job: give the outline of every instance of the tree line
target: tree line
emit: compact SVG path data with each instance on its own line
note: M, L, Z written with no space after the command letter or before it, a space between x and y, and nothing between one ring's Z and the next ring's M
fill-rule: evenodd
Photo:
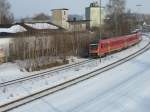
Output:
M21 34L17 35L16 36L12 41L9 46L9 60L12 61L17 60L21 60L25 63L23 63L19 66L24 66L28 71L32 71L37 69L44 65L44 66L48 66L55 63L55 64L59 62L61 63L65 63L67 62L67 58L71 56L75 56L80 57L88 54L88 48L91 41L95 34L87 31L83 32L75 32L77 33L64 31L60 31L56 33L43 32L45 33L32 32L32 34L28 33Z
M131 10L126 8L126 0L109 0L109 2L106 7L106 16L104 24L103 28L104 26L105 33L106 33L111 36L116 36L128 34L132 32L133 30L137 28L138 23L138 19L135 13L131 13Z

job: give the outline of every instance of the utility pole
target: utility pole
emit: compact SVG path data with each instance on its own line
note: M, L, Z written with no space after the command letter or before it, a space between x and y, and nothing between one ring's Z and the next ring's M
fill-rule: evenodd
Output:
M101 41L102 35L101 30L102 18L101 11L102 13L101 5L102 7L102 1L101 0L99 1L100 7L99 5L100 9L100 15L99 13L100 17L100 21L99 28L99 33L100 37L99 41ZM100 55L100 63L102 61L101 58L101 52ZM99 50L99 49L98 48L98 50Z
M138 4L136 5L137 9L137 20L138 18L137 22L138 21L137 25L138 23L138 28L140 28L140 17L139 19L140 15L140 7L144 6L142 4ZM139 11L139 15L138 13Z

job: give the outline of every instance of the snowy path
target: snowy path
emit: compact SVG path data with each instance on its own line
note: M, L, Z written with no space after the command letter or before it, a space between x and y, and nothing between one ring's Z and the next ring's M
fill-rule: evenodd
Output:
M64 82L72 79L85 74L91 71L107 65L131 54L134 52L135 52L144 47L149 41L145 38L144 38L142 42L140 44L133 47L124 51L118 53L111 56L108 56L106 59L104 58L102 63L99 62L99 60L97 60L88 64L77 67L72 69L66 70L59 72L54 73L49 76L44 77L40 77L36 79L32 80L29 80L22 83L20 83L13 85L7 86L9 87L0 88L0 105L1 105L19 98L35 93L39 91L44 90L48 88Z
M10 112L149 112L150 108L150 87L149 89L150 81L150 59L149 61L150 53L150 49L149 51L134 59L117 67L114 69L106 72L96 77L92 78L88 80L71 87L63 90L59 92L48 96L41 99L25 105L16 109L15 109Z

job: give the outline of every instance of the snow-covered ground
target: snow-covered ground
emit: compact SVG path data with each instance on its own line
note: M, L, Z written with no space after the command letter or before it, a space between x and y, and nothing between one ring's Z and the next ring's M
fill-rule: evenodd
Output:
M30 72L25 72L27 71L23 69L25 68L23 68L17 63L21 63L17 61L16 63L5 63L1 65L0 66L0 83L1 83L17 79L33 75L45 72L49 72L48 71L63 67L76 63L78 63L86 60L88 59L73 57L68 57L69 63L69 64L64 65L56 67L54 67L47 69L38 71Z
M5 63L1 65L0 66L0 83L4 82L18 78L21 78L28 74L28 72L23 72L19 70L21 69L17 64L9 63Z
M99 60L96 60L93 62L80 66L66 70L60 71L62 72L57 72L53 73L48 76L38 78L33 80L29 80L22 83L20 83L6 87L2 88L0 88L0 105L6 103L15 99L20 98L38 91L48 88L74 78L82 75L91 71L95 70L99 68L107 65L118 60L131 54L137 51L145 46L149 41L147 38L143 38L143 39L139 44L124 51L108 56L105 58L103 58L101 64ZM3 77L3 81L4 81L5 77L3 74L4 70L3 72L1 72L0 78ZM11 73L10 69L8 69L10 73ZM6 78L7 79L8 79L8 75ZM13 68L12 71L13 73ZM20 72L19 70L18 72ZM6 70L7 72L7 69Z
M149 89L150 81L150 50L141 55L117 67L113 69L103 73L95 77L88 80L82 82L74 86L65 89L56 93L40 99L10 111L11 112L149 112L150 110L150 87Z

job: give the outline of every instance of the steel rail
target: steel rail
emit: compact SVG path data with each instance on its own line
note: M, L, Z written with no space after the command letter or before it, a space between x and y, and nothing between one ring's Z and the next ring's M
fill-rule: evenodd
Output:
M92 62L93 61L95 61L93 59L89 60L90 59L77 63L73 64L64 66L64 67L57 68L52 70L40 73L25 77L20 78L5 82L1 83L0 82L0 87L3 87L11 85L22 82L33 79L38 78L40 77L49 75L56 72L61 71L75 67L81 65Z

